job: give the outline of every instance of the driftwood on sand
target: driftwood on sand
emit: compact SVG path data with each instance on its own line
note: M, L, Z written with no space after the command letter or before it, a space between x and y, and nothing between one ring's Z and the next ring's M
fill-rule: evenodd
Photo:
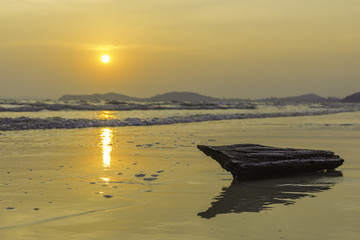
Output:
M285 176L300 173L334 169L343 164L344 160L330 151L304 149L282 148L252 144L235 144L237 145L212 146L198 145L197 147L203 152L214 159L226 170L232 173L234 180L260 179L263 178Z

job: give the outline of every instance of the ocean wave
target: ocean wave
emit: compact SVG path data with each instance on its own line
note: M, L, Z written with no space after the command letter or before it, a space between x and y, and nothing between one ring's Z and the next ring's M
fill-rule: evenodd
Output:
M248 102L177 102L176 101L170 102L123 102L111 101L95 103L94 102L78 101L70 103L52 102L53 103L39 102L7 101L0 102L0 112L27 112L50 111L62 111L66 110L81 111L118 111L141 110L190 110L213 109L256 109L256 104Z
M264 118L284 117L303 116L309 116L330 114L350 111L352 110L336 109L325 109L327 110L314 111L292 112L261 113L221 114L198 114L186 116L173 116L161 118L156 117L151 119L133 118L127 118L123 120L117 119L82 119L80 118L68 119L60 117L36 118L23 117L11 118L0 118L0 131L28 130L33 129L68 129L79 128L102 127L113 127L136 126L170 125L171 124L188 123L210 121L230 120L237 119Z

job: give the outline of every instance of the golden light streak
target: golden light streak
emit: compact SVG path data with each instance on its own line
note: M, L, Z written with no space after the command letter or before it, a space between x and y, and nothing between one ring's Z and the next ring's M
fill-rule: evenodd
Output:
M97 116L101 119L106 120L111 119L115 119L116 117L112 114L115 112L111 111L101 111L100 113L96 113Z
M107 178L104 177L100 178L104 183L105 184L109 184L110 180L110 178Z
M111 164L111 160L112 142L112 136L113 138L112 130L108 128L103 128L101 131L101 144L102 150L103 164L104 168L109 168Z

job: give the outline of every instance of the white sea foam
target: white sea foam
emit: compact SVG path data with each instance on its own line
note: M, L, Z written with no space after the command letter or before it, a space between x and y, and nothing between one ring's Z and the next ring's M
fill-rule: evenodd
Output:
M170 116L161 118L157 117L151 118L136 118L114 119L92 119L76 118L68 119L60 117L34 118L25 117L7 118L0 118L0 130L5 131L36 129L68 129L77 128L100 127L111 127L134 126L142 126L163 125L198 122L209 121L229 120L236 119L265 118L281 117L300 116L307 116L328 114L349 111L349 109L332 109L318 110L314 111L286 112L262 113L248 113L226 114L199 114L180 116Z
M346 112L360 110L359 104L335 103L324 103L302 104L298 103L290 104L259 103L253 102L235 101L213 102L209 103L203 102L196 103L186 102L120 102L110 101L89 102L83 101L63 102L47 100L38 101L30 100L0 100L0 131L24 130L33 129L65 129L95 127L147 126L210 121L257 118L259 118L318 115L342 112Z
M128 102L106 101L93 102L81 101L62 102L58 101L37 101L5 100L0 100L0 112L33 112L46 110L51 111L71 110L80 111L88 110L103 111L116 111L139 110L162 110L177 109L177 110L192 109L254 109L255 105L249 102L238 101L230 102L232 101L216 102L178 102L174 101L170 102Z

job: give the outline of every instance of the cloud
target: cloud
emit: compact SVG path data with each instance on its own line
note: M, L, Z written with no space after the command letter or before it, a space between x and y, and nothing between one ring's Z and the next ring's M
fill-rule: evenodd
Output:
M21 47L45 46L49 46L63 48L70 48L75 50L84 51L91 51L98 52L111 51L129 49L145 49L151 51L174 51L178 49L170 46L160 45L152 45L130 44L99 44L88 43L76 42L72 42L50 41L16 41L18 42L4 43L0 43L0 49L16 48Z
M130 46L124 45L119 45L105 44L107 45L99 44L92 44L77 42L72 42L50 41L15 41L17 42L4 43L0 44L0 48L15 48L19 47L36 46L50 46L57 47L72 48L77 50L96 51L107 51L121 49L127 48Z
M125 49L133 47L137 45L120 45L104 44L106 45L100 44L88 44L80 43L79 45L78 43L76 48L77 50L94 51L108 51Z
M102 44L79 44L77 48L79 50L91 51L95 51L100 52L117 50L130 49L142 49L150 51L173 51L177 50L177 48L163 45L151 45L131 44L122 45Z

